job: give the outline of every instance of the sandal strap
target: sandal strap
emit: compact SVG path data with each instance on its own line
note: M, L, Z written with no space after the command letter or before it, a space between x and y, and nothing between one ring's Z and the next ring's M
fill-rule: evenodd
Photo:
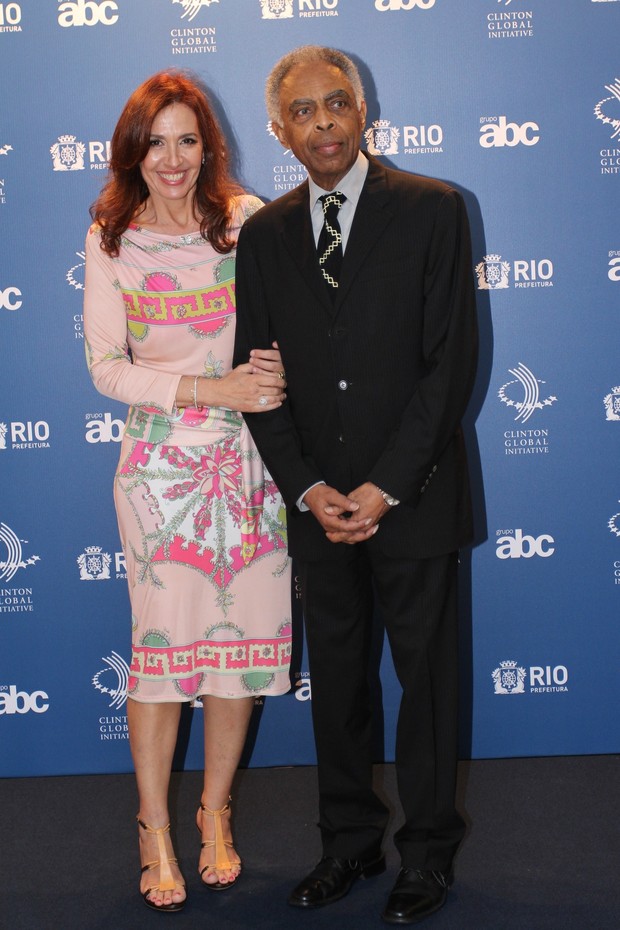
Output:
M160 871L158 884L148 891L156 889L161 892L166 891L174 891L177 886L182 883L175 880L170 867L171 862L177 863L176 859L168 856L165 846L165 835L170 832L170 823L163 827L154 828L147 824L137 815L136 819L139 825L148 833L157 837L158 849L158 859L148 864L142 868L142 872L158 867Z
M206 848L215 848L215 863L209 864L200 872L201 876L207 870L219 871L230 870L234 867L240 866L240 860L231 860L228 854L227 848L232 849L234 844L224 840L222 826L222 815L230 811L230 803L227 802L222 808L215 810L209 808L203 804L201 799L200 804L201 811L213 817L215 832L215 839L202 842L201 849ZM229 802L232 800L229 796Z
M221 808L217 810L211 809L205 805L200 800L200 809L204 812L212 816L221 815L229 811L230 811L230 802L233 798L229 796L228 802Z
M166 833L170 832L170 821L165 827L154 828L144 822L140 819L139 815L136 815L136 820L138 823L147 833L155 835L162 835Z
M155 868L160 866L160 860L158 859L146 864L141 867L141 873ZM178 865L178 859L174 857L175 858L168 858L166 861L169 863L173 863Z

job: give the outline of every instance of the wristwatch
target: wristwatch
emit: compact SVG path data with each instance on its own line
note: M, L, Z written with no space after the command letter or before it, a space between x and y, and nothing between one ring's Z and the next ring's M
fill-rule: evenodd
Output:
M383 498L384 502L390 507L397 506L400 502L399 500L393 497L383 490L377 486L379 492Z

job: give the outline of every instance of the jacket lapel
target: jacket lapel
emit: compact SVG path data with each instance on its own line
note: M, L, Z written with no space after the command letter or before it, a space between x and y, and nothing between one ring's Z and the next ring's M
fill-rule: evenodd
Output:
M336 300L332 302L319 269L310 216L308 185L307 180L292 191L281 220L281 235L284 246L309 287L331 317L337 312L372 247L380 239L393 216L387 184L387 176L381 164L373 158L369 158L369 169L358 203L343 260L340 283Z
M370 157L368 174L359 199L343 260L338 292L335 305L336 311L340 306L374 244L380 239L393 216L387 184L387 176L381 164Z
M329 313L333 315L333 307L318 265L310 215L308 185L307 180L293 191L282 218L281 235L284 247L299 270L302 276L314 294Z

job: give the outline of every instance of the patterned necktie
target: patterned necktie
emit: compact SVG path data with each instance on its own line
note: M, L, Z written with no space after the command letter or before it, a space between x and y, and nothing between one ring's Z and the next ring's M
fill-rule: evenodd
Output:
M338 220L338 211L346 199L345 195L338 191L320 197L324 216L324 224L320 234L317 249L319 264L322 274L329 287L330 294L334 300L337 290L343 255L342 244L342 236Z

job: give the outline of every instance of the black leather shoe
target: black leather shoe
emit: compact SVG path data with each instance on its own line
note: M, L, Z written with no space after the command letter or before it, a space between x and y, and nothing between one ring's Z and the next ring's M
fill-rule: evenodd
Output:
M440 909L446 901L448 887L452 879L452 875L439 871L408 869L402 868L388 899L387 904L382 916L385 921L392 924L412 924L422 920L427 916Z
M288 904L297 907L311 908L327 905L345 896L358 878L368 878L385 872L385 858L381 856L375 860L365 861L328 857L323 857L314 869L293 891L288 899Z

